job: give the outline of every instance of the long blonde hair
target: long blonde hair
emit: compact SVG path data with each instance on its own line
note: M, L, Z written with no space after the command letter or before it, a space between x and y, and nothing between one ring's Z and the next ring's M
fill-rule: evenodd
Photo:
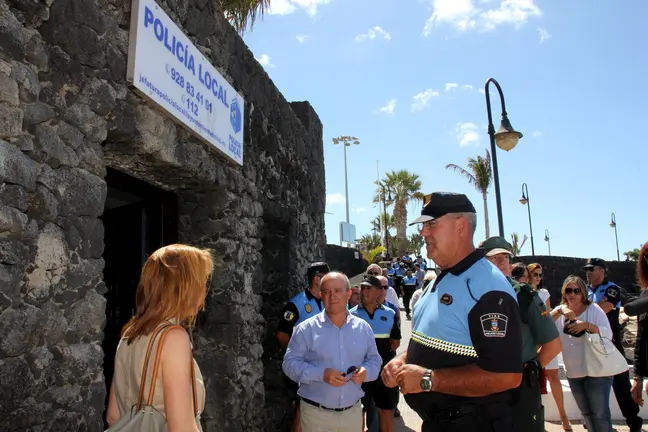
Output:
M121 337L128 337L129 344L138 337L149 334L164 320L173 319L178 323L193 326L198 312L204 308L208 280L213 270L213 259L211 251L181 244L174 244L157 249L147 260L142 269L136 293L136 313L123 328Z
M579 276L573 275L569 275L565 280L562 286L561 293L561 304L567 304L565 293L565 289L572 283L574 283L580 288L583 298L582 302L585 306L591 304L591 302L588 298L588 290L586 285L584 281Z

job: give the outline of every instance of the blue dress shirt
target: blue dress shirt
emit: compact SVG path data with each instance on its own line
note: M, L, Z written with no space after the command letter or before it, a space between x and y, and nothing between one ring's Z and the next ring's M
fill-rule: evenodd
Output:
M339 328L331 322L324 310L300 324L295 328L286 351L283 362L283 371L291 379L299 384L298 394L302 397L318 403L327 408L346 408L354 405L364 394L361 385L351 382L351 376L347 376L348 381L344 386L338 387L332 386L323 380L324 369L331 368L345 373L350 366L363 367L367 370L366 381L373 381L377 379L382 364L382 360L377 350L373 332L365 321L347 312L346 323Z

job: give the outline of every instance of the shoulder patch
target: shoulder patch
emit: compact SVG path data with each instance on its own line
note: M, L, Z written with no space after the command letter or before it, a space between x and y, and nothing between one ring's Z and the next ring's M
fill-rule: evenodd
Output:
M451 295L447 293L444 293L441 297L439 302L445 305L450 305L453 303L453 299Z
M310 304L306 304L304 307L305 311L308 313L310 313L312 310L312 308Z
M506 336L508 316L500 313L492 313L488 314L485 314L480 317L483 332L485 337L496 337L501 338Z
M295 319L295 315L293 312L289 311L285 311L283 315L283 318L287 321L293 321L294 317Z
M387 316L381 316L380 319L384 321L387 321L388 317L387 319Z

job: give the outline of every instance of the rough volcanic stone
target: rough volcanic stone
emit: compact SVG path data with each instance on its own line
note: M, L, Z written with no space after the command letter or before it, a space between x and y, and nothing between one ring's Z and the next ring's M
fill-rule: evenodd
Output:
M79 129L88 139L98 141L100 142L105 140L107 135L107 124L105 119L95 114L88 105L80 104L76 104L68 109L65 120Z
M0 180L24 186L29 190L34 189L39 167L37 163L25 155L16 147L0 139Z
M30 38L27 43L26 48L26 60L34 65L41 71L46 71L49 66L49 55L47 51L46 46L39 33L35 32Z
M88 105L93 112L102 117L110 113L114 107L116 102L116 93L112 86L106 82L101 80L92 80L87 82L80 94L76 102Z
M68 328L68 324L63 312L60 307L50 300L41 307L44 319L43 324L43 338L47 345L48 346L53 346L59 343L63 339Z
M11 106L18 106L19 102L18 90L18 86L15 80L9 77L7 74L0 72L0 103L4 102Z
M98 216L102 214L107 192L107 187L104 180L82 169L62 167L53 172L53 188L52 192L59 203L59 214L66 216Z
M70 330L76 331L81 334L89 334L91 335L99 333L103 327L105 319L105 306L106 302L105 298L92 289L87 292L85 298L74 304L68 311L66 318L68 322ZM99 271L100 273L104 263L102 262Z
M65 122L59 122L57 126L57 132L59 136L67 145L76 150L83 142L84 136L78 129Z
M0 58L19 60L17 61L23 60L25 48L25 41L23 27L10 10L6 2L0 2Z
M37 185L36 190L29 196L29 209L28 213L30 217L40 220L50 222L54 221L58 215L58 203L52 193L48 189L41 185Z
M59 282L67 270L70 260L69 251L64 234L60 227L51 223L46 223L39 233L37 244L37 253L35 259L35 267L27 276L27 288L29 296L36 299L44 299L49 296L51 287Z
M24 231L27 225L28 221L27 215L12 207L0 204L0 234L5 235L18 235Z
M8 183L0 184L0 202L17 209L22 212L26 212L29 204L28 201L28 193L26 189L22 186Z
M41 124L36 127L35 134L35 150L39 151L45 154L47 163L55 169L62 165L67 166L77 166L79 162L77 154L60 139L56 131L52 126L45 124Z
M18 108L11 107L4 104L0 104L0 139L5 138L14 137L20 135L22 132L23 112Z
M36 345L42 333L41 320L42 322L42 312L37 308L31 305L25 303L17 308L6 309L0 316L0 334L4 335L0 341L0 354L4 356L15 357L27 353Z
M24 118L24 122L28 127L38 125L54 118L56 115L55 111L48 105L41 102L34 102L34 103L23 104Z
M36 70L32 67L26 64L18 63L14 63L11 72L11 76L18 83L20 100L24 102L33 102L37 100L41 89L41 85Z

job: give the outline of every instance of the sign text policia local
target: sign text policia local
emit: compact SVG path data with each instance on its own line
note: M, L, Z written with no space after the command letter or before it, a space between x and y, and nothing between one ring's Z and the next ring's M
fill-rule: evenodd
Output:
M236 91L206 59L188 38L153 0L133 0L130 35L127 80L145 96L149 98L176 120L190 129L199 137L212 145L239 164L243 165L243 130L244 100Z

